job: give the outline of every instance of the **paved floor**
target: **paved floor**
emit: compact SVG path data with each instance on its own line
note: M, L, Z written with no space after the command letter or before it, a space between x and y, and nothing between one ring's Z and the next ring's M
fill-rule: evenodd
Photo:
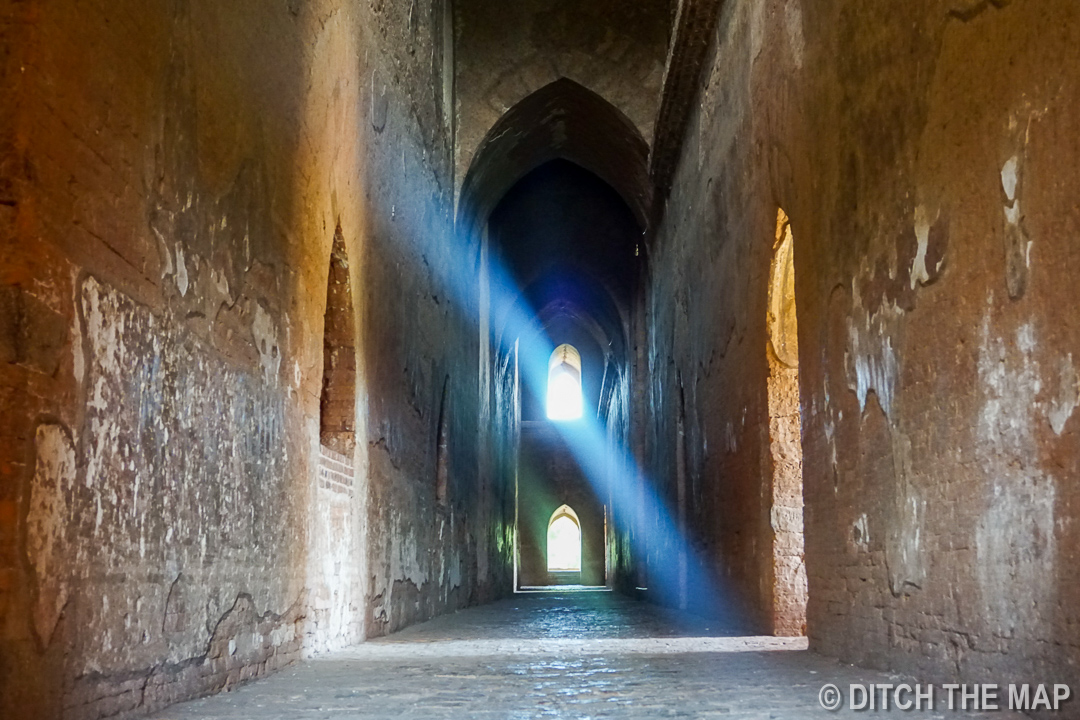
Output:
M629 718L734 718L790 720L877 715L873 712L825 711L819 701L819 690L828 682L840 687L847 701L849 683L901 683L903 679L846 667L806 651L806 639L735 637L701 619L605 593L522 594L501 602L443 617L327 658L309 661L262 680L214 697L178 705L156 716L162 720L226 720L467 719L490 720ZM944 694L939 687L935 699L936 711L884 712L905 717L1019 718L1008 711L982 714L947 711Z

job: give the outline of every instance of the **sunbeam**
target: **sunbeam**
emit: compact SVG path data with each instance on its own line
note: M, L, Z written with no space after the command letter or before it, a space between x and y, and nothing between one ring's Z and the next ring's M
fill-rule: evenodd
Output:
M629 538L634 567L647 567L649 595L660 602L677 606L693 587L692 607L697 612L718 618L732 628L742 627L746 621L737 603L723 589L714 570L688 534L680 529L676 514L655 479L647 477L629 451L624 437L611 437L602 414L580 411L580 384L576 385L577 396L565 403L560 395L552 422L598 498L609 498L613 530ZM438 267L436 279L448 296L464 308L475 309L477 325L482 306L481 296L485 293L492 321L489 337L480 339L491 343L493 358L515 355L522 396L527 391L539 398L551 398L553 386L549 381L556 349L555 342L547 336L513 276L495 253L488 253L482 264L485 277L477 278L477 264L466 262ZM458 232L448 239L462 250L447 255L464 259L476 256L464 250L478 246L471 232ZM573 375L566 373L555 376L554 392L569 388ZM530 335L527 351L522 351L517 340Z

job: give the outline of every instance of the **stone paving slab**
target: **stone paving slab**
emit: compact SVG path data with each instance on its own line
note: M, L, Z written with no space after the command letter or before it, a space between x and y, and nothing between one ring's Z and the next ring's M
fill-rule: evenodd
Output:
M1022 717L1008 712L979 713L944 710L944 695L937 692L938 711L828 712L819 703L819 689L828 682L846 690L849 683L901 683L905 679L848 667L806 651L806 639L687 635L688 630L712 627L705 621L618 598L584 600L566 595L534 599L520 597L442 618L328 657L315 659L221 695L178 705L156 716L160 720L367 720L375 718L513 720L628 718L746 718L750 720L794 720L837 717L984 718L1010 719ZM573 637L591 619L612 636Z

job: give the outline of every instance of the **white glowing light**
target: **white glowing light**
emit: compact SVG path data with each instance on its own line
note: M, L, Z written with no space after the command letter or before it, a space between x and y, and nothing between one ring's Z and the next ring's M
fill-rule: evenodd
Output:
M571 517L564 515L555 519L550 525L548 531L548 571L581 571L581 535L579 526Z
M549 419L560 421L580 419L582 415L582 395L580 382L574 374L561 366L552 372L549 379L547 397L547 415Z

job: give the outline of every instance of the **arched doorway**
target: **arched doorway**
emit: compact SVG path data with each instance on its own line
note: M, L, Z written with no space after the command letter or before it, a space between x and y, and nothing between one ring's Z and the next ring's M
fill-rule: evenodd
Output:
M628 445L631 362L627 333L643 260L641 241L651 205L647 144L631 121L600 95L565 78L544 87L508 109L479 145L462 184L456 225L479 246L480 389L481 447L487 449L480 459L480 487L511 491L514 531L514 587L518 590L537 590L552 582L547 561L547 534L554 509L564 503L575 508L580 536L580 583L589 587L609 584L609 559L618 557L625 572L636 559L630 552L608 553L620 520L612 508L613 488L621 478L612 462L595 462L610 449ZM592 447L583 450L580 440L591 437Z
M565 575L576 574L580 580L581 562L581 539L582 535L580 523L576 513L567 505L563 505L552 514L548 524L547 539L547 571L554 575Z
M549 366L546 405L546 413L549 420L564 421L580 419L582 415L582 374L580 352L570 344L564 344L556 348L549 360Z
M766 350L769 367L768 383L769 441L772 472L773 584L773 632L778 635L804 635L806 622L807 582L804 558L802 453L798 366L799 357L795 294L794 243L790 220L782 208L777 212L776 231L768 299L767 323L769 332Z

